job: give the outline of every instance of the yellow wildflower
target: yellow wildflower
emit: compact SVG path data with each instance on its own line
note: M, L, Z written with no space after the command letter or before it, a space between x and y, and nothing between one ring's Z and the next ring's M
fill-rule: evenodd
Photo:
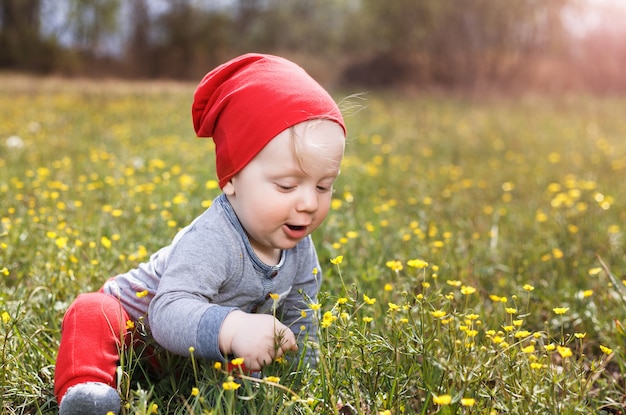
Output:
M330 262L335 265L338 265L342 263L343 259L343 255L340 255L332 259L330 259Z
M364 294L363 296L365 303L371 305L375 304L376 300L375 298L371 298Z
M191 393L192 396L198 396L199 394L200 393L198 388L197 387L193 387Z
M280 381L280 377L272 376L268 376L263 378L264 381L272 383L279 383Z
M321 304L317 303L312 303L308 306L312 309L310 310L316 311L320 310L321 306Z
M441 310L435 310L430 312L433 317L437 318L441 318L445 316L446 316L447 313L445 311Z
M425 268L429 265L428 262L424 261L420 259L412 259L408 261L407 260L407 265L411 267L419 269L424 268Z
M558 315L561 315L566 313L569 309L568 307L556 307L558 308L553 308L554 313Z
M139 292L136 292L136 296L139 298L142 298L148 295L148 291L147 289Z
M3 311L1 315L2 321L4 324L8 324L11 319L11 318L8 312L4 311Z
M243 357L239 357L231 360L231 364L234 366L239 366L243 365L244 361L244 359Z
M603 353L607 355L610 355L613 351L613 350L605 346L601 345L600 344L600 348Z
M433 395L433 402L437 405L443 406L445 405L449 405L451 402L451 396L446 394L438 396L437 395Z
M277 301L280 297L280 295L275 293L271 293L269 294L271 299L275 301Z
M462 398L461 401L461 405L466 407L470 407L474 405L475 403L475 399L473 398Z
M572 356L573 354L570 348L565 346L557 346L557 351L561 356L563 358L567 358Z

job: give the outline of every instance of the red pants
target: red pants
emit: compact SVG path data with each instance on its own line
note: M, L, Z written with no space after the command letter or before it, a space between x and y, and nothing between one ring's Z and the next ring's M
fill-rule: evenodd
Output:
M59 404L68 388L80 383L91 382L101 382L116 388L116 370L118 363L121 349L125 346L129 338L126 323L129 319L128 315L117 298L101 292L80 294L67 310L62 324L60 345L56 363L54 389L55 396Z

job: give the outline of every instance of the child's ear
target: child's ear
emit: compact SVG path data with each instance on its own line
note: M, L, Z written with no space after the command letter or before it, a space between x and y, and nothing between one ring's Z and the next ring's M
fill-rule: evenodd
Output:
M223 193L229 196L233 196L235 193L235 188L232 179L226 183L222 189Z

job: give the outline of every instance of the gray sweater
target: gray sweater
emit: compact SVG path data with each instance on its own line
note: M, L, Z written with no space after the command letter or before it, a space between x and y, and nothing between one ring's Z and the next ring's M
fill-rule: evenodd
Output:
M176 235L171 244L154 253L147 262L128 272L114 277L105 284L104 291L119 298L130 318L136 321L140 318L150 327L153 337L162 347L176 354L189 355L189 347L194 346L194 356L217 360L224 360L218 345L218 333L227 314L236 308L249 313L274 313L272 307L276 304L276 317L293 330L300 342L305 339L316 341L313 313L307 305L318 294L321 272L315 274L314 269L320 270L316 252L310 237L305 238L293 248L283 251L278 265L270 266L263 263L256 255L227 198L222 194L215 199L212 206ZM279 295L277 302L269 297L270 293ZM306 317L301 316L301 310L307 310Z

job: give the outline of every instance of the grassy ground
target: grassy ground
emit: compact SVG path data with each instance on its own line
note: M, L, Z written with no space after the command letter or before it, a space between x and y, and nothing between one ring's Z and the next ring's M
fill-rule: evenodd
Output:
M344 102L349 130L347 153L329 219L314 235L324 268L320 315L320 363L317 370L300 370L278 361L264 372L264 379L247 379L206 362L161 354L163 371L156 377L139 364L140 350L126 352L119 374L125 413L300 414L528 414L623 413L624 387L624 300L626 196L626 125L623 99L573 97L478 100L370 94ZM78 293L97 289L106 278L137 265L203 210L217 194L211 141L194 138L189 112L193 85L43 80L0 76L0 309L0 389L3 413L53 413L57 409L51 391L56 350L63 311Z

